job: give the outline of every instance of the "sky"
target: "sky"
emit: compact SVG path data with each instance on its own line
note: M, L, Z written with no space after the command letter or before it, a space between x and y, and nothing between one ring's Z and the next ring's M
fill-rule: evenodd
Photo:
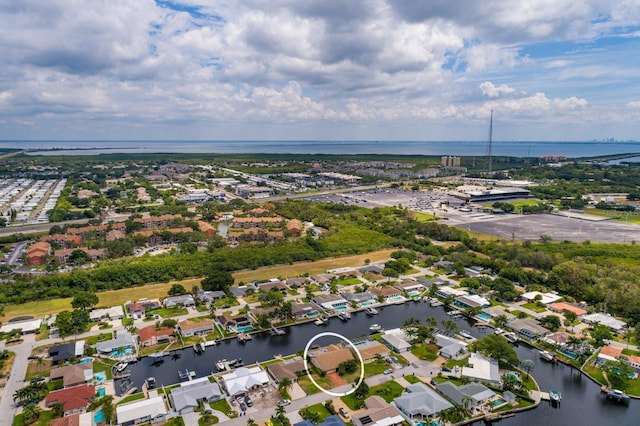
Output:
M488 140L489 117L493 109L493 139L497 141L640 139L640 0L241 0L88 0L0 0L0 139L116 140L120 139L201 140Z

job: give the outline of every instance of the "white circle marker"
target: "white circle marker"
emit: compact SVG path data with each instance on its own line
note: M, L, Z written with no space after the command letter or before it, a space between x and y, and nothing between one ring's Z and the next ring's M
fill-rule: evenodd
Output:
M305 372L313 384L324 393L331 396L340 397L349 395L354 392L360 385L364 379L364 361L359 351L353 343L343 335L333 332L324 332L316 335L308 342L304 350L303 357ZM319 338L329 336L336 337L345 341L352 347L360 362L360 375L359 380L355 386L350 390L348 392L338 393L327 390L320 386L314 379L309 371L307 357L308 351L312 343Z

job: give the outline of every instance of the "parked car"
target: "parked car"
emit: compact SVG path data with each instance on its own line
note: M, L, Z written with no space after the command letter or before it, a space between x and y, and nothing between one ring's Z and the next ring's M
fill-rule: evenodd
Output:
M244 402L240 401L242 402L239 402L239 406L240 408L243 412L247 410L247 407Z
M278 404L278 405L285 406L292 404L290 403L292 402L288 399L285 399L281 400Z
M450 368L446 366L442 366L442 371L447 372L451 372L451 369Z
M396 363L398 363L399 362L398 358L397 358L393 356L390 357L391 362Z
M253 406L253 402L251 398L247 395L244 399L245 404L249 407L251 407Z
M339 410L340 415L346 419L350 418L349 417L349 414L342 406Z
M392 369L387 369L382 372L386 375L392 374Z

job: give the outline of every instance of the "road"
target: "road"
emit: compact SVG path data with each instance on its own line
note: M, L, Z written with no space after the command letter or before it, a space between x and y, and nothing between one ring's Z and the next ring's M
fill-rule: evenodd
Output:
M91 219L78 219L74 220L60 222L52 222L41 224L24 225L14 226L8 226L4 228L0 228L0 237L13 235L16 234L21 234L25 235L43 233L48 233L51 227L55 225L63 226L73 224L83 224L87 223Z

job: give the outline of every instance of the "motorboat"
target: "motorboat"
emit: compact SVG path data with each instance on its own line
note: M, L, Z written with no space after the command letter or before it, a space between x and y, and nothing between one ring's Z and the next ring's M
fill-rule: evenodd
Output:
M545 350L538 350L540 357L541 358L549 362L555 362L555 356L551 353Z
M375 333L378 332L382 331L382 326L378 324L372 324L369 328L370 331Z
M128 363L126 362L119 362L113 367L117 370L115 371L122 372L128 365Z
M216 364L215 364L218 371L223 371L227 370L228 365L226 359L224 359L217 361Z
M200 342L193 344L193 348L196 353L204 353L205 351L205 345L202 343Z
M344 311L337 313L337 316L340 320L345 321L349 320L351 317L351 316L348 312Z
M463 330L459 332L460 336L467 340L471 340L475 339L467 330Z
M366 314L371 316L379 314L378 313L378 312L375 308L371 307L367 307L365 310Z
M550 390L549 393L549 397L551 401L559 402L562 398L560 391L556 390Z
M437 299L434 298L430 300L430 305L431 307L435 307L442 306L443 304L443 302L442 302Z
M503 335L507 340L508 342L512 344L516 344L519 342L519 338L517 336L514 332L508 332L503 334Z

